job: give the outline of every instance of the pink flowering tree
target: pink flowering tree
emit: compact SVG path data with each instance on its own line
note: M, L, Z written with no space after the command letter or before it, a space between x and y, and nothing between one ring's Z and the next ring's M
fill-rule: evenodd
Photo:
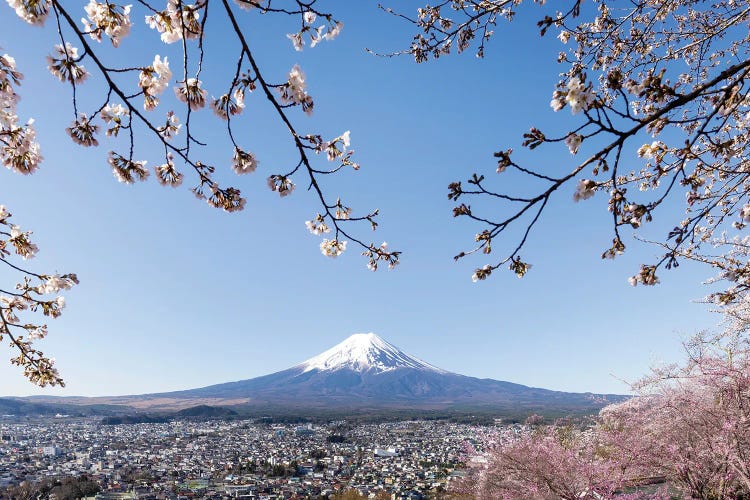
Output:
M501 452L493 452L489 455L487 467L481 470L473 480L476 489L475 496L479 498L527 498L531 496L537 498L553 497L573 500L577 498L595 498L594 495L609 494L617 482L610 482L608 462L599 460L590 453L590 448L584 443L588 437L577 431L562 427L554 428L550 427L532 434L525 435L503 447Z
M454 487L458 492L470 495L474 498L491 499L551 498L571 500L612 498L622 493L623 488L630 484L640 469L633 464L623 464L610 452L611 446L595 428L584 428L567 424L540 426L526 426L519 435L508 437L490 444L479 460L469 458L469 463L474 465L468 468L469 474Z
M730 308L727 329L719 335L699 334L686 344L688 360L684 365L658 368L634 386L639 395L626 401L605 407L591 425L580 428L559 425L537 428L490 446L479 466L470 469L469 480L462 483L462 491L468 489L478 498L526 498L528 492L539 498L630 498L670 498L669 494L679 494L680 498L725 499L749 498L750 494L750 345L746 334L750 319L746 301ZM653 484L665 485L654 493Z
M614 443L629 443L628 447L615 445L622 460L635 460L649 476L662 477L689 498L746 498L750 493L750 353L744 331L736 329L734 320L721 335L700 334L686 344L689 361L684 365L659 368L636 385L641 395L626 402L603 408L598 432L612 437ZM732 313L737 314L739 308L735 305ZM746 330L748 317L744 311Z
M457 259L480 252L490 261L475 270L473 280L484 280L500 267L507 267L521 278L531 267L521 256L532 230L558 198L600 204L610 212L612 233L603 242L602 258L614 258L625 251L628 234L638 236L655 217L661 217L669 227L653 242L663 250L658 260L643 263L629 280L632 285L653 285L659 282L658 270L676 267L682 259L700 260L720 269L729 289L712 298L726 304L748 289L748 259L732 259L728 252L717 254L708 248L718 239L732 243L735 234L741 238L750 220L748 167L750 104L747 81L750 71L750 13L745 2L730 0L637 0L624 4L605 0L530 1L506 0L481 1L443 0L419 9L415 16L389 10L419 28L409 48L403 51L421 62L455 52L474 51L479 58L490 52L489 40L523 8L535 3L539 13L537 26L542 35L558 37L561 78L555 89L550 89L552 111L574 115L567 133L552 135L536 127L523 134L520 146L529 150L557 148L561 151L552 165L539 165L532 154L504 146L494 153L496 181L489 174L475 173L467 181L450 183L448 197L457 203L452 214L471 221L477 229L474 247L458 254ZM672 198L683 198L683 210L673 210ZM509 231L519 236L511 243L500 240ZM514 189L519 178L524 179L523 188ZM483 199L497 202L489 210ZM472 199L483 206L472 210Z
M269 106L288 133L290 148L297 152L296 164L274 165L264 174L266 186L283 198L292 194L299 182L311 192L317 209L305 224L309 232L320 237L320 253L333 259L352 246L358 247L372 271L384 265L391 268L398 264L400 252L365 240L358 227L376 230L378 209L356 212L345 199L326 190L326 178L344 169L360 169L353 156L349 130L330 138L308 131L304 116L313 114L315 104L305 72L297 64L283 75L264 71L258 64L258 49L248 39L248 23L260 16L286 16L299 21L297 31L278 35L289 39L289 51L298 51L335 40L344 26L332 14L318 9L316 0L226 0L140 0L130 5L113 1L68 2L61 0L8 0L2 16L4 22L24 22L57 32L59 42L51 48L45 66L70 92L71 123L64 131L78 146L106 148L101 162L108 165L117 181L127 184L146 181L151 175L162 185L176 188L186 183L196 198L229 213L243 210L247 202L235 180L256 171L264 160L253 152L254 143L236 131L246 114L246 103L253 99ZM31 341L46 334L46 327L18 323L17 311L22 310L57 316L64 302L46 301L41 295L54 293L77 282L75 275L53 276L32 273L10 262L7 248L14 248L21 257L30 258L34 252L26 234L8 221L10 216L3 208L0 212L0 224L7 226L0 259L25 277L15 290L0 290L0 339L7 338L20 354L13 361L24 366L29 379L41 385L62 383L50 360L32 347ZM23 77L20 69L45 61L20 61L7 54L0 56L0 160L11 171L25 175L35 173L43 159L31 118L23 122L16 113ZM153 52L143 54L136 63L124 65L117 49L126 45L135 22L154 32ZM233 54L235 63L227 66L223 81L209 90L202 81L203 68L212 58L226 55L226 50ZM233 37L233 43L219 47L221 53L210 51L205 41L208 23L222 24ZM144 145L155 143L161 148L160 156L145 158ZM223 157L208 156L206 148L218 144L227 152ZM170 61L166 53L180 53L179 61ZM14 334L14 327L29 332L23 336ZM215 117L203 117L210 110Z

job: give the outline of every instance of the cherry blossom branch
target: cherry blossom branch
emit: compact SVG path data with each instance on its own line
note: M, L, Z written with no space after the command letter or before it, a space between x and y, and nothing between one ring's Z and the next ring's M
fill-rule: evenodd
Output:
M65 305L65 298L59 295L51 299L43 297L71 288L79 282L76 274L54 275L45 275L32 272L9 261L11 251L25 260L32 259L39 249L30 240L31 231L22 231L20 227L10 222L12 215L4 206L0 205L0 227L8 227L11 231L0 231L0 261L21 275L15 287L16 291L0 290L0 342L7 336L11 347L16 349L17 355L10 359L12 363L23 368L25 376L32 382L40 386L53 385L63 386L64 382L54 367L54 361L33 347L33 341L43 339L47 334L47 326L29 322L21 323L19 315L40 312L45 316L55 318L60 316ZM12 328L23 331L14 335ZM34 285L32 279L36 281Z
M601 256L612 259L626 250L620 230L628 225L635 232L682 188L686 193L688 217L677 223L663 242L668 252L653 264L642 264L640 271L629 279L632 284L658 284L657 269L677 267L679 258L699 258L702 244L711 241L714 231L730 229L742 230L750 220L750 178L744 162L750 143L746 125L748 120L748 76L750 72L750 39L744 26L750 19L749 7L724 0L711 7L689 0L666 2L640 0L611 11L608 2L598 2L590 20L581 20L581 2L570 0L562 10L546 16L538 23L542 35L554 28L561 43L573 45L558 56L558 63L569 65L553 94L551 105L555 111L568 107L582 119L564 137L548 137L535 127L525 134L523 145L530 149L564 142L572 156L587 148L587 159L560 176L522 166L511 158L512 149L496 152L498 174L510 168L543 185L536 196L519 196L507 191L494 192L483 175L473 174L466 189L458 181L450 184L448 197L455 202L465 196L491 197L506 205L500 220L477 213L465 202L452 209L455 217L463 216L484 226L475 236L476 246L457 255L457 259L481 251L487 255L493 250L492 241L512 225L524 224L519 239L501 259L474 270L474 281L485 279L495 270L506 263L520 277L530 268L519 256L550 198L564 186L576 182L574 201L585 200L602 190L609 193L608 209L612 215L613 243ZM477 55L484 55L484 44L497 16L512 20L517 4L499 0L478 3L450 0L418 10L417 18L396 14L420 29L408 51L418 62L450 53L452 43L460 37L459 53L476 41ZM644 165L639 171L623 175L621 163L630 160L630 143L647 134L658 136L666 129L682 132L685 142L658 140L635 148ZM656 193L651 199L628 191L631 186ZM735 276L744 275L745 263L739 264L736 259L732 263ZM592 177L583 177L589 168Z
M163 144L166 162L153 169L160 183L176 187L183 182L183 174L177 170L175 159L181 160L197 174L198 184L191 191L210 205L232 212L244 209L245 201L237 187L220 187L215 177L217 169L207 162L196 159L194 149L205 145L196 135L192 127L192 115L208 104L207 93L199 79L205 53L203 41L208 18L208 0L198 0L193 4L178 0L168 0L166 10L160 10L144 0L138 3L150 14L145 18L150 27L159 31L165 43L181 42L183 79L178 80L175 94L185 105L185 120L180 124L176 113L169 111L165 125L160 126L144 114L135 101L143 97L146 112L159 106L159 96L170 83L171 75L167 59L157 55L150 66L121 68L105 63L90 39L100 42L107 35L115 48L130 31L130 6L122 7L110 2L92 2L86 7L85 30L80 29L69 10L58 0L46 0L47 10L42 13L30 12L23 7L16 12L27 21L41 24L49 13L55 16L62 43L56 56L50 56L50 71L72 86L74 93L89 74L82 64L87 59L93 63L106 85L107 100L90 117L75 110L76 120L67 130L74 141L83 146L97 146L100 126L93 121L98 117L104 122L108 136L116 137L123 130L127 131L128 151L125 156L110 150L109 162L117 179L128 184L149 177L144 161L135 160L136 144L140 139L134 120ZM289 108L299 106L308 114L312 112L313 100L307 93L304 73L295 65L285 83L273 84L264 79L230 5L225 2L223 6L242 50L227 94L211 101L210 106L220 118L226 120L227 137L234 149L232 169L239 174L254 172L259 162L254 154L241 148L235 138L231 117L242 112L246 93L253 92L257 83L293 137L301 162L290 173L270 175L268 186L284 197L294 190L292 178L303 166L322 209L313 221L307 221L308 229L316 235L329 231L326 221L335 229L336 239L321 242L321 252L334 258L346 249L346 238L362 248L370 269L376 269L378 262L387 262L391 268L397 264L400 253L388 250L386 245L367 244L343 226L344 222L367 222L375 230L377 209L359 217L351 217L351 209L340 202L328 202L317 176L334 174L349 165L357 170L360 166L352 161L349 146L349 132L327 142L318 135L298 135L287 114ZM343 25L328 14L314 9L315 2L294 1L295 8L280 8L269 2L237 0L240 7L260 12L300 16L301 31L287 35L296 50L302 50L309 35L309 46L337 37ZM339 165L330 168L314 168L307 151L324 154ZM118 76L139 72L138 91L131 92ZM65 40L61 20L83 48L81 54ZM193 77L189 72L194 39L197 43L196 70ZM179 132L184 126L185 142L177 146L172 140ZM240 73L244 59L251 63L249 74ZM316 18L320 18L325 22L314 28ZM111 103L112 96L121 102Z

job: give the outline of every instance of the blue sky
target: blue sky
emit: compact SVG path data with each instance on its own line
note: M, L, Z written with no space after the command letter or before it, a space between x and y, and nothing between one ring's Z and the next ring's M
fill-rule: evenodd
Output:
M662 275L663 284L655 288L629 287L627 277L659 250L630 241L631 251L615 262L598 259L611 239L606 200L599 196L578 204L572 203L573 186L559 194L522 254L535 265L523 281L504 271L479 284L470 280L474 268L487 262L481 256L454 263L451 256L468 248L478 227L453 219L446 185L476 171L494 176L492 152L509 147L520 150L521 134L534 125L546 130L566 131L576 122L567 110L554 114L548 104L560 69L554 61L561 44L552 37L540 40L535 27L537 9L528 9L511 24L501 24L482 61L468 53L418 65L409 57L381 58L366 53L365 46L383 52L407 47L412 35L411 26L378 10L375 2L323 3L346 25L339 39L296 53L285 36L299 21L267 16L247 19L251 41L265 71L279 82L296 62L305 70L316 105L312 118L295 109L290 112L299 130L333 137L349 129L361 170L326 179L326 189L361 213L379 207L381 227L373 236L363 226L360 235L404 252L401 265L393 271L370 272L354 247L336 260L324 258L304 225L319 209L301 179L293 196L282 199L267 189L265 178L296 161L290 140L260 93L248 97L240 135L262 164L253 175L236 179L229 169L230 153L208 108L198 114L205 126L197 133L210 143L203 155L225 169L220 178L234 181L249 198L246 211L228 215L195 200L186 187L175 190L160 187L154 180L129 187L116 182L106 162L108 139L96 150L75 146L63 131L72 119L68 88L48 74L44 58L56 41L51 22L43 30L23 24L8 7L0 7L0 48L15 57L25 77L19 115L35 118L46 162L37 174L27 177L1 171L2 200L25 230L31 229L42 252L28 266L38 271L77 272L82 284L66 294L69 306L39 347L54 358L68 385L66 389L35 389L15 367L0 362L1 394L122 395L182 389L254 377L289 367L328 348L355 332L375 332L402 349L439 367L464 374L568 391L627 392L621 379L634 380L655 363L681 359L681 339L720 320L695 301L707 293L700 283L711 275L708 269L687 265ZM125 63L149 64L156 52L178 61L177 45L165 48L137 17L134 31L115 54ZM215 12L204 79L208 90L232 66L231 44ZM555 169L572 167L574 160L563 146L536 151L527 158ZM146 142L138 152L151 166L160 161L158 151ZM96 90L96 77L85 85Z

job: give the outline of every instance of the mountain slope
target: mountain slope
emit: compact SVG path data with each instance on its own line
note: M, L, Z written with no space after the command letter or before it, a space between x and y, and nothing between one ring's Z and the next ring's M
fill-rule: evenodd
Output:
M622 400L624 396L552 391L508 382L470 377L446 371L410 355L372 333L353 335L334 347L291 368L257 378L213 385L196 389L164 393L100 398L56 398L34 397L36 403L65 403L71 405L112 404L127 406L133 409L170 411L202 405L245 407L263 411L274 408L294 412L306 409L343 409L367 412L376 409L439 410L484 410L527 413L588 413L596 411L609 402Z
M416 408L420 407L441 408L468 406L519 408L554 407L560 409L601 408L604 398L591 394L568 393L529 387L514 383L470 377L448 372L405 353L375 334L354 334L338 345L292 368L252 379L214 385L197 389L162 394L155 396L186 398L246 398L249 405L292 405L296 407L353 406L357 405Z

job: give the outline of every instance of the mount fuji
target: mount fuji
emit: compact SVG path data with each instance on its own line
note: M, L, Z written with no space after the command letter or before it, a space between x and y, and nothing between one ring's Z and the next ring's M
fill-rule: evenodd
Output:
M303 373L315 370L326 371L334 371L342 369L347 369L359 372L374 372L381 373L406 368L443 373L449 373L403 352L374 333L359 333L351 336L339 344L315 357L311 358L295 368L303 368Z
M205 405L230 407L251 412L279 412L288 414L306 410L370 412L381 410L453 411L556 414L593 413L610 402L622 400L623 396L586 393L569 393L530 387L509 382L465 376L441 369L404 352L374 333L357 333L322 353L288 369L260 377L188 390L154 394L89 398L36 396L32 398L20 398L24 404L33 404L114 405L126 411L172 411ZM10 402L18 405L18 398Z
M144 397L156 398L231 401L243 400L246 405L255 406L262 405L328 408L338 407L454 409L461 408L496 408L510 410L554 409L560 411L594 411L608 402L623 397L580 393L569 393L529 387L508 382L470 377L446 371L410 355L373 333L359 333L351 336L339 344L289 369L252 379L220 384L191 390L149 395Z

